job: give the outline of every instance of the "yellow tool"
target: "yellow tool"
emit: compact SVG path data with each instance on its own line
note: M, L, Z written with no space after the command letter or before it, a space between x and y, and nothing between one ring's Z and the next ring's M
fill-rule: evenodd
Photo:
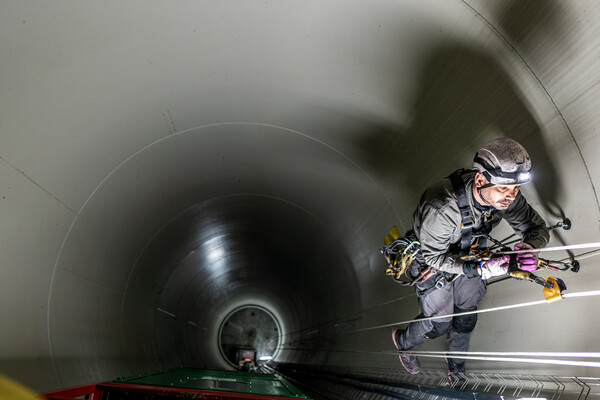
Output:
M545 281L553 286L550 288L546 287L542 290L546 301L549 303L559 300L563 299L562 294L562 290L566 290L566 286L561 279L552 277L548 277Z
M520 270L513 270L508 274L512 277L519 280L525 280L539 284L544 286L543 292L545 300L549 303L557 301L562 299L562 291L566 290L566 285L561 279L553 277L549 277L545 280L529 272Z
M385 272L388 275L392 276L394 280L399 280L406 270L409 265L413 262L415 254L420 250L420 243L416 240L411 240L407 238L401 238L397 227L395 225L384 239L384 245L380 250L388 262L388 267Z

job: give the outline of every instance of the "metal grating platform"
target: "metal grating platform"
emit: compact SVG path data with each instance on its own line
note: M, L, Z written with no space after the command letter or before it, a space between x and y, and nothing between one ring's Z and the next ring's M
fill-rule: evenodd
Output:
M496 399L510 400L515 399L578 400L600 400L600 378L578 377L566 377L477 373L467 373L451 384L446 371L423 371L415 376L397 369L373 368L326 367L284 364L271 364L271 367L293 382L316 400L352 399L414 399L431 400L454 399L477 399L481 400Z

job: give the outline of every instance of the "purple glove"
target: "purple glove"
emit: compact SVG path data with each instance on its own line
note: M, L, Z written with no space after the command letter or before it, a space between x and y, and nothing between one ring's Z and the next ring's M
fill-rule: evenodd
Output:
M488 279L494 276L497 276L507 274L508 272L510 258L509 254L504 256L496 257L489 260L483 261L480 264L481 275L481 279Z
M535 272L537 268L538 264L538 257L537 252L526 252L522 253L516 253L516 259L518 263L521 270L529 272ZM524 250L533 249L533 246L526 243L519 243L514 246L514 250Z

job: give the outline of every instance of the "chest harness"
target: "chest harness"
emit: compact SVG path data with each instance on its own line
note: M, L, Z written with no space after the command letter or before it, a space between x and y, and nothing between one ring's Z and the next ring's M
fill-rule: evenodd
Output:
M468 256L473 250L480 249L485 249L487 246L487 238L493 227L494 208L490 207L481 210L484 211L481 216L482 221L479 228L474 230L475 222L471 210L464 183L461 175L467 171L461 169L452 173L449 177L454 191L456 195L459 209L461 215L462 233L460 241L451 247L452 252L461 256ZM475 237L475 242L472 241Z
M449 177L456 196L461 218L461 226L462 232L460 241L451 245L449 250L453 254L457 254L463 257L477 252L487 247L487 238L493 227L492 223L494 215L494 207L484 208L480 207L482 211L480 225L475 229L475 220L471 211L471 207L462 176L467 171L461 169L452 173ZM438 272L433 275L434 285L419 291L419 295L425 295L452 282L459 275L455 275L441 271L433 271ZM475 208L477 205L474 201Z

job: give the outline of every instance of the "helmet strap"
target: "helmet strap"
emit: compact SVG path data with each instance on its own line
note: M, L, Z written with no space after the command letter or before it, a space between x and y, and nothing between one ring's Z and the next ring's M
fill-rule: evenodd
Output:
M492 206L492 203L484 197L481 191L482 189L493 186L495 185L491 183L488 183L479 187L476 187L477 192L479 196L488 206Z

